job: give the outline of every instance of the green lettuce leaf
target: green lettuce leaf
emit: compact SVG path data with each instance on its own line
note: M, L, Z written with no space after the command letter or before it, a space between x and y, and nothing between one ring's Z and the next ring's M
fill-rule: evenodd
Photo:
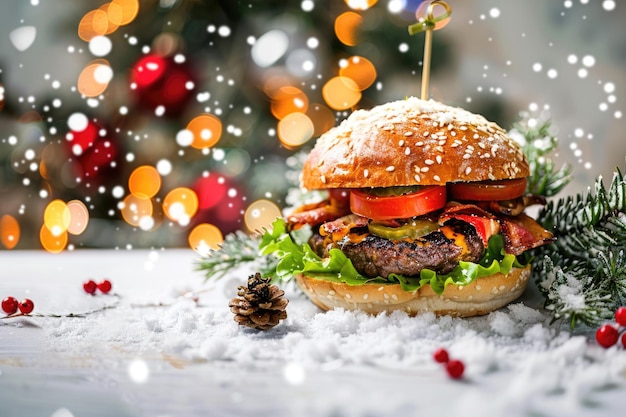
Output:
M263 255L276 257L278 261L272 278L282 281L288 281L298 274L303 274L318 279L344 283L350 285L361 285L365 283L398 284L406 291L415 291L425 285L429 285L438 294L442 294L447 285L468 285L476 279L500 272L507 275L513 267L522 268L531 260L524 256L517 257L513 255L504 253L504 238L500 235L494 235L489 239L487 248L481 260L477 263L461 261L449 274L438 274L434 271L427 269L422 270L419 277L409 277L398 274L390 274L387 279L381 277L371 278L360 275L351 262L339 249L330 249L328 258L321 258L305 243L296 243L288 233L283 219L278 218L273 222L271 230L265 230L259 248Z

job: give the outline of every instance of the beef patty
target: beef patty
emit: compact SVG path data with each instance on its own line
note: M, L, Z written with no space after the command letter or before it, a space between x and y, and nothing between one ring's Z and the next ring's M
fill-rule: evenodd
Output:
M351 243L347 238L337 243L335 247L339 248L352 262L357 271L363 275L370 277L380 276L386 278L392 273L408 276L417 276L425 268L444 274L453 270L460 261L478 262L484 251L484 246L474 227L465 222L452 220L445 224L450 227L457 233L462 235L468 248L466 252L452 240L448 238L440 231L435 231L423 237L413 240L390 240L371 234L359 243ZM321 235L315 232L308 242L314 251L321 257L327 257L329 248L325 246Z

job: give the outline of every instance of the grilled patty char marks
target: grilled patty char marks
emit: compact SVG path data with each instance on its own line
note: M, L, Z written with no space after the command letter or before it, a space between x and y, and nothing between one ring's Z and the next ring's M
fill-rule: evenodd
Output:
M355 244L346 239L338 243L339 248L352 262L357 271L365 276L372 277L380 276L385 278L394 273L410 276L417 276L423 268L427 268L443 274L447 273L456 267L461 260L466 261L477 262L482 256L484 249L482 241L472 226L465 222L453 220L446 223L454 232L464 236L464 241L467 249L457 245L454 241L448 238L440 231L433 232L421 238L412 241L402 240L389 240L370 234L362 241ZM323 237L316 233L310 239L309 244L320 257L327 257L329 248L324 246Z

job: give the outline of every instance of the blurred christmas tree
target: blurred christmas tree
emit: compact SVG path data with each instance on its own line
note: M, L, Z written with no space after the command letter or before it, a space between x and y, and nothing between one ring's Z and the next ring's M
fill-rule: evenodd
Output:
M283 205L288 187L286 159L296 150L309 148L313 139L345 117L350 111L407 95L419 95L421 47L402 47L412 41L419 46L422 41L408 36L406 27L415 21L414 13L420 2L405 2L405 10L390 12L384 3L329 0L292 2L272 1L183 0L115 0L98 4L76 3L58 27L77 42L69 46L66 54L90 59L76 70L76 83L67 90L51 88L46 97L38 97L35 105L30 105L8 86L3 86L0 111L3 138L22 135L14 145L5 140L0 146L2 194L10 197L0 203L0 214L10 216L2 234L18 232L17 248L40 247L53 251L64 250L68 244L80 247L129 247L196 246L211 239L205 236L187 241L196 225L212 225L213 241L234 230L253 230L269 222ZM450 49L443 36L434 36L432 73L451 63ZM64 206L59 204L56 217L50 203L57 198L69 206L71 220L63 220ZM28 141L22 134L26 130L38 133Z

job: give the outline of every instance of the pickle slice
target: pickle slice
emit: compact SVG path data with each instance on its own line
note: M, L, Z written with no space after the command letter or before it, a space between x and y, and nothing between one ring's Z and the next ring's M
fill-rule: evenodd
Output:
M438 223L424 219L417 219L409 221L409 222L398 227L391 227L375 222L370 222L368 225L369 232L377 236L391 240L399 240L407 238L414 239L424 236L438 229L439 227Z

